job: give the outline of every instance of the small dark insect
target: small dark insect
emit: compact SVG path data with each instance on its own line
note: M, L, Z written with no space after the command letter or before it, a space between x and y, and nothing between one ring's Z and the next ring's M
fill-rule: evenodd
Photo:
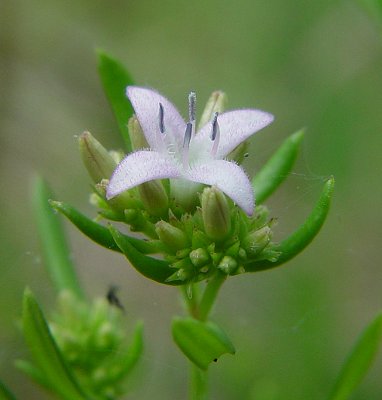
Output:
M118 287L114 285L111 285L107 293L106 297L109 303L114 306L122 310L123 311L125 311L124 308L117 295Z
M212 361L217 362L219 360L216 358Z

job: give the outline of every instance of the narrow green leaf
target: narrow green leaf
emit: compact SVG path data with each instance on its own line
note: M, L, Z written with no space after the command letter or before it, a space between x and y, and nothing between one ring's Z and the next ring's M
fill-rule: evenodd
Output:
M133 84L132 78L122 64L102 51L98 51L98 69L105 93L110 103L118 124L121 133L125 143L127 152L132 151L131 142L127 126L128 121L133 113L132 107L126 96L126 87Z
M66 203L55 201L50 201L50 205L56 210L60 212L64 215L85 235L98 244L108 249L119 252L122 252L115 242L108 228L105 227L99 224L85 216L73 207ZM140 252L146 254L159 252L161 248L158 241L147 241L130 237L121 233L122 236L127 240Z
M58 348L50 332L48 325L40 308L31 292L27 289L24 293L22 318L23 332L29 349L39 369L44 375L47 382L62 399L67 400L82 400L87 399L80 388L66 365Z
M0 400L16 400L16 398L6 386L0 381Z
M121 355L119 365L121 369L119 375L115 379L128 375L137 363L142 353L143 349L143 322L138 322L135 327L134 333L133 334L133 338L129 346L126 354Z
M39 176L35 178L33 190L33 199L34 211L36 216L39 234L43 252L46 267L53 282L58 292L67 288L82 299L84 295L80 285L70 256L70 252L60 218L52 209L49 204L49 200L52 196L50 189L44 180Z
M327 216L329 210L334 187L334 178L332 177L326 181L320 197L313 210L305 221L293 234L276 246L275 250L280 252L281 254L276 262L272 262L267 260L255 261L244 266L247 272L254 272L269 269L281 265L294 257L306 248L318 233L322 226Z
M276 151L262 168L255 176L252 181L252 184L254 189L256 204L260 204L271 195L287 176L291 169L297 156L300 144L304 136L304 130L301 130L288 137Z
M329 400L347 400L362 380L372 363L376 355L382 339L382 313L380 313L365 329L359 338L356 344L342 368Z
M166 261L150 257L143 254L134 246L128 238L111 225L109 227L110 232L116 243L134 268L144 276L157 282L170 285L180 285L184 282L177 280L173 280L167 283L167 279L174 274L174 269L170 267Z
M185 318L175 317L172 322L172 334L175 342L183 353L195 364L201 369L206 370L211 362L216 361L221 355L229 353L235 355L235 348L228 337L219 326L211 322L203 322L189 317Z

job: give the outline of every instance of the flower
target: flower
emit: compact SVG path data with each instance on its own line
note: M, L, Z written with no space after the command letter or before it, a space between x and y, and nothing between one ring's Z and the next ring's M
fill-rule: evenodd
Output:
M271 114L256 109L242 109L214 114L212 121L205 124L197 133L195 127L195 111L196 95L192 91L189 96L189 122L186 123L172 103L156 91L144 87L128 86L127 96L132 104L150 149L142 149L129 154L122 160L113 173L107 189L107 198L110 199L123 192L150 180L170 178L171 195L185 208L201 189L202 184L215 186L223 192L248 214L252 215L254 207L254 197L252 185L243 169L234 162L224 159L230 152L256 132L271 123L274 119Z

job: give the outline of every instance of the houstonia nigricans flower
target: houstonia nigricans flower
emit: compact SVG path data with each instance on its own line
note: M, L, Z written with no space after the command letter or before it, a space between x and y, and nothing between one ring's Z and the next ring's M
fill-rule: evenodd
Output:
M223 159L238 146L256 132L271 123L274 117L270 114L256 109L240 109L212 115L212 120L196 131L195 105L196 101L195 93L191 92L189 96L189 122L186 123L172 103L156 91L147 88L128 86L127 95L132 104L150 149L142 149L129 154L120 162L113 174L107 189L107 198L110 199L127 190L152 180L170 178L171 194L177 203L187 209L201 190L203 184L215 186L221 190L249 215L252 215L254 208L254 198L252 185L243 169L233 161Z

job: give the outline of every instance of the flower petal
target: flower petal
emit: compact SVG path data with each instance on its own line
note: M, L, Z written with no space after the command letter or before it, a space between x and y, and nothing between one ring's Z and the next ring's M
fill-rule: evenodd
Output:
M249 138L253 134L266 126L272 122L274 118L273 115L263 111L254 109L243 109L226 112L219 115L218 120L220 131L220 141L216 156L218 158L222 158L226 156L242 142ZM206 146L211 132L211 124L207 123L197 134L193 142L193 148L198 148L201 146Z
M214 185L217 187L229 197L249 215L253 215L254 203L254 198L252 186L247 176L242 168L233 162L222 160L213 160L205 163L199 163L191 166L183 175L183 177L192 181L210 185Z
M181 149L183 141L186 124L176 108L170 101L156 91L146 88L134 86L127 86L126 93L131 102L146 138L151 148L155 150L162 150L161 142L163 138L159 128L159 104L162 104L164 113L164 126L166 131L166 135L170 135L174 139L177 149Z
M152 151L137 151L137 152L130 154L123 159L112 174L107 190L106 198L109 199L125 191L145 182L156 179L173 178L179 177L180 173L177 164L170 158L165 156L160 153Z

